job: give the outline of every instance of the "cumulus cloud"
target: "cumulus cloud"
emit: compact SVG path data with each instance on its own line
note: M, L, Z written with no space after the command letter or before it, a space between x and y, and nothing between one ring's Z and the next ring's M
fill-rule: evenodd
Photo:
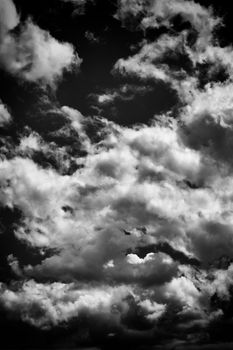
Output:
M60 250L59 254L45 260L42 266L36 267L35 273L51 275L76 276L88 273L104 278L105 273L102 268L109 260L113 260L115 265L112 271L116 278L129 278L132 270L129 266L122 270L123 257L122 251L135 246L141 241L146 245L168 239L175 248L192 255L194 246L198 248L196 235L190 233L205 226L205 222L218 221L223 224L228 216L229 225L231 221L230 213L232 206L230 200L226 203L225 191L216 189L216 166L198 151L187 147L182 141L177 124L173 123L170 127L157 124L153 126L142 126L137 129L106 125L106 136L99 144L91 146L88 155L78 160L82 167L71 176L62 175L51 169L44 169L29 159L17 158L1 162L1 202L9 207L17 207L24 213L21 223L15 231L16 236L34 246L55 248ZM63 111L69 114L71 118L76 118L71 123L83 137L86 143L84 121L78 112L63 107ZM131 230L146 224L147 234L132 234L126 239L121 227ZM142 262L139 258L129 255L129 262ZM205 188L190 189L189 182ZM169 274L176 274L175 266L171 265ZM224 178L226 188L230 188L231 181ZM153 259L143 259L153 266ZM161 255L158 262L165 266ZM80 256L74 259L77 248ZM200 254L199 247L195 254L198 258ZM33 269L28 268L28 272L33 273ZM26 142L23 138L20 146ZM138 276L144 276L141 271Z
M0 64L2 68L11 74L28 81L41 81L47 84L53 85L57 79L61 77L64 70L71 69L78 66L81 62L81 61L71 44L67 43L61 43L50 35L50 33L40 28L29 19L23 24L19 24L19 18L12 0L6 0L1 5L5 17L1 16ZM20 25L19 34L13 33L13 30L19 25Z
M90 290L83 288L78 289L72 284L63 284L58 282L51 284L39 284L31 280L29 280L22 285L18 292L8 289L2 283L1 287L2 291L0 300L2 305L10 311L16 311L26 321L38 327L47 328L62 322L66 322L73 318L78 317L81 312L86 310L90 313L103 314L111 312L111 308L115 304L123 302L123 299L130 293L129 289L123 287L113 288L107 286L100 289L96 288Z
M202 292L197 284L199 280L191 274L180 277L179 260L174 260L175 256L170 249L165 252L156 252L154 248L142 257L138 255L136 248L141 248L161 242L168 242L174 248L190 257L198 258L205 266L232 249L231 231L230 226L232 222L232 205L230 197L231 179L222 173L208 155L202 153L202 149L191 149L184 141L180 124L172 120L164 123L162 117L155 120L152 125L126 128L102 119L102 140L98 143L91 143L86 134L86 120L79 112L64 106L62 110L66 115L72 128L77 131L84 143L88 140L89 150L87 154L77 161L83 166L71 175L63 175L50 168L45 169L35 164L33 160L19 157L2 161L0 167L1 193L0 197L2 205L12 208L17 207L22 213L22 217L15 230L14 234L20 241L39 249L52 249L51 256L46 256L39 265L27 264L19 268L17 261L13 257L9 258L9 264L16 274L30 278L55 280L65 286L78 280L85 282L90 281L107 286L109 279L117 284L137 285L139 298L144 287L158 286L153 301L143 302L141 307L148 310L148 321L160 320L160 315L167 312L166 305L170 303L176 303L184 315L191 313L193 320L198 318L199 322L207 322L212 316L210 308L207 314L202 312L202 298L206 308L209 308L208 300L217 289L218 282L212 283L207 291L201 283ZM21 140L20 146L21 150L36 146L39 142L35 135ZM48 323L48 316L37 321L28 321L43 328ZM23 298L20 290L14 293L14 299ZM65 319L57 315L53 325ZM200 271L200 275L206 284L207 276ZM25 310L22 317L31 318ZM197 188L193 189L190 184L196 184ZM25 303L26 297L19 302ZM128 236L124 233L123 229L127 230ZM156 303L164 305L158 308ZM217 271L214 281L218 279ZM223 185L215 185L220 181ZM47 286L48 291L53 287Z
M70 284L66 284L58 282L50 284L44 284L36 283L31 279L19 286L17 290L8 288L4 283L0 285L1 291L0 304L12 314L22 318L26 322L32 325L43 329L47 329L62 324L66 324L71 320L81 318L88 315L88 318L96 317L109 319L110 327L124 327L122 321L129 313L133 312L135 307L141 310L144 318L154 322L165 312L165 305L159 304L146 299L141 299L141 297L135 294L133 288L124 286L111 287L107 285L89 288L85 285Z
M22 137L20 141L19 150L24 152L28 150L38 151L39 150L42 148L40 137L36 133L32 133L27 136Z
M154 253L148 253L144 259L143 257L143 259L139 257L135 254L134 254L131 253L127 255L127 261L129 264L133 264L134 265L146 263L148 261L153 260Z

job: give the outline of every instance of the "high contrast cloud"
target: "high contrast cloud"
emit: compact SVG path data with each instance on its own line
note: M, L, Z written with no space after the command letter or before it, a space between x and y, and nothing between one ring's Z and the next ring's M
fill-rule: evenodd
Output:
M40 28L29 19L24 24L20 24L18 15L12 1L3 1L1 6L2 8L3 14L0 19L1 36L0 45L0 64L3 69L12 74L29 81L41 81L52 85L62 74L65 69L71 69L71 68L79 65L81 61L77 54L74 51L73 47L68 43L62 43L54 38L46 31ZM16 26L18 29L16 32Z
M101 314L110 313L112 307L116 304L124 303L124 299L130 294L130 290L123 287L115 288L111 288L103 286L101 289L95 288L89 290L84 288L76 289L75 285L71 285L59 283L49 284L38 284L30 280L23 284L21 291L17 293L2 286L2 291L1 300L5 307L14 312L15 311L20 314L23 319L39 327L44 327L46 328L59 322L64 322L79 316L79 314L86 310L91 314L92 312Z
M1 148L0 175L0 204L2 216L0 228L1 269L0 294L0 321L5 327L30 330L51 341L54 347L76 348L91 347L101 349L121 347L131 349L214 349L216 344L233 343L232 335L222 329L232 328L233 238L232 121L233 102L232 95L232 47L221 45L218 31L223 21L214 8L204 6L199 2L179 0L139 0L123 1L103 7L103 2L93 1L80 16L72 16L73 6L58 3L55 8L43 9L46 16L61 20L65 27L60 28L58 23L46 23L19 4L4 0L0 5L0 60L2 77L6 80L6 92L1 90L0 116ZM153 105L148 97L146 109L150 109L151 118L138 122L136 109L128 108L128 104L137 105L137 98L152 95ZM168 107L159 113L151 108L163 98ZM76 52L82 52L83 62L78 76L71 70L82 63ZM99 11L105 24L103 28L93 14L93 10ZM116 52L106 52L113 39L118 43ZM116 33L124 36L127 44L119 44ZM98 39L94 46L87 34L92 33ZM85 6L86 2L71 0L74 6ZM79 21L85 20L83 29L76 33ZM118 119L120 108L128 122ZM22 346L32 349L32 344L22 340ZM61 84L58 89L49 89L59 80ZM14 103L8 85L15 90ZM84 100L92 107L86 110ZM174 103L168 100L175 95ZM9 342L8 349L15 343Z

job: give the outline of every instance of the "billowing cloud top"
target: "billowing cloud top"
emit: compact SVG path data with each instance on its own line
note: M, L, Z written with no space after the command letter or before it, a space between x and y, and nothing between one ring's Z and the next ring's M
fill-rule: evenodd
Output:
M17 1L5 0L0 3L0 62L2 79L6 82L6 91L1 90L0 117L1 144L0 179L2 276L0 286L1 325L7 329L18 329L23 347L46 348L50 343L56 348L93 347L99 349L124 347L130 349L231 349L233 340L230 330L232 326L233 246L233 162L232 158L233 136L233 99L232 95L233 51L231 46L220 45L219 28L223 26L223 21L213 8L208 8L197 2L180 0L119 0L117 6L103 8L103 1L59 1L54 10L53 25L41 25L29 5L25 7ZM129 48L119 46L116 56L108 50L117 32L125 37ZM58 30L61 10L72 24ZM37 344L24 338L24 329L31 331L40 340ZM83 24L79 35L80 43L76 40L76 22ZM105 21L104 30L98 28L100 14ZM6 339L6 348L14 347L14 341ZM83 62L77 75L77 69L81 62L78 55L79 49ZM49 6L45 16L52 16ZM76 9L83 5L82 12Z

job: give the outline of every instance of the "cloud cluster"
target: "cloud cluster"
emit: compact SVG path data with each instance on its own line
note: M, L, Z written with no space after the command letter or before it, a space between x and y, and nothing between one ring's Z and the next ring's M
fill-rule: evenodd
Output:
M90 289L83 286L79 288L72 284L55 283L49 284L39 284L31 280L23 284L19 292L5 288L5 286L1 284L1 301L8 310L13 312L17 311L18 315L24 320L38 327L45 328L57 325L61 322L66 322L71 319L76 318L86 310L88 313L103 314L111 313L111 309L115 304L116 309L124 306L124 300L131 292L128 288L120 287L112 288L108 286L101 286L101 288L94 288ZM149 311L151 313L150 305L148 305ZM125 308L127 308L127 304L125 300ZM146 303L144 308L147 309Z
M199 45L203 45L204 43L208 43L214 29L220 22L220 19L215 17L211 8L204 7L194 1L176 0L175 1L169 0L154 0L150 1L142 0L135 0L131 1L125 0L120 0L118 9L116 15L122 22L130 16L136 17L142 14L141 27L146 28L150 27L157 28L163 26L170 27L170 21L174 19L176 16L180 16L185 21L189 22L198 33L200 37L199 40Z
M124 23L129 18L137 23L139 21L141 28L148 29L157 29L167 27L170 31L163 35L159 36L157 40L153 41L145 39L139 45L139 50L127 58L121 58L115 64L113 71L124 75L135 76L145 81L150 80L154 81L161 80L170 85L178 94L182 101L189 103L197 92L199 84L202 84L203 76L206 75L206 83L215 81L217 74L225 74L226 78L230 77L232 73L232 50L231 46L222 47L219 43L215 33L222 24L222 19L214 14L213 9L204 7L193 1L185 1L181 0L173 1L168 0L164 1L155 0L153 1L120 1L116 16L119 19ZM174 22L178 15L181 19L181 23L186 24L182 30L177 33ZM208 68L204 71L205 64Z
M204 272L208 265L225 254L230 255L232 250L232 206L231 195L232 181L228 174L217 167L223 160L214 158L212 154L203 153L202 149L194 149L183 142L183 126L171 119L169 124L161 118L154 121L153 125L125 128L102 119L102 140L95 144L88 144L88 152L86 156L77 159L81 167L71 175L62 175L51 169L45 169L37 165L30 159L19 157L2 161L0 168L1 180L1 203L5 206L19 208L22 213L22 218L15 230L16 238L42 251L49 248L53 250L51 256L44 258L41 264L20 266L10 259L9 263L17 275L35 279L61 281L64 287L77 281L98 283L104 291L109 281L117 285L137 286L135 297L141 299L145 285L153 296L153 303L164 305L176 304L182 315L189 313L191 327L194 321L199 324L208 322L213 316L209 300L214 293L223 293L219 288L219 269L212 270L212 282L208 282L210 274ZM170 249L155 252L150 246L162 242L167 242L184 256L200 260L204 269L195 273L196 266L184 270L175 257L175 251ZM70 127L75 128L83 142L88 142L85 130L90 121L83 119L79 112L62 106L62 111L70 116ZM156 319L160 312L160 307L153 309L151 298L148 302L142 302L142 306L151 310L149 320ZM20 288L15 295L17 302L10 304L9 308L18 308L18 302L25 303ZM30 323L41 326L48 321L49 315L37 322L31 315ZM149 251L143 257L137 256L139 247ZM230 276L225 278L225 293L227 294ZM4 292L3 305L7 306L6 300L8 293ZM56 323L63 322L63 318L56 316ZM197 188L193 189L191 184L196 184Z

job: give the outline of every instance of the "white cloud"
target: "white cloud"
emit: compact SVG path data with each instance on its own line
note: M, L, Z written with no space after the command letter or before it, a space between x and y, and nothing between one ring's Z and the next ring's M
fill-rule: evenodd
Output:
M15 275L19 277L23 277L23 273L19 265L19 262L17 258L12 254L11 254L7 256L7 259L8 263L12 270L15 274Z
M61 281L56 283L25 282L16 290L2 285L0 301L7 310L18 313L22 319L38 327L47 328L77 317L84 312L98 314L111 314L111 307L119 302L124 314L129 308L129 304L125 299L134 292L136 305L143 310L143 317L152 322L156 322L175 304L181 317L192 319L181 329L196 324L203 325L221 314L221 310L211 311L210 298L215 292L221 297L229 297L229 287L232 283L232 265L226 270L209 268L210 264L224 254L231 255L233 247L232 230L233 217L232 190L232 85L231 81L205 85L201 91L198 87L198 77L196 73L191 77L181 69L177 74L162 59L171 52L188 55L194 65L208 57L215 64L230 66L231 48L217 52L211 44L213 28L218 21L212 16L212 12L196 3L177 1L153 2L142 22L144 26L159 26L158 15L162 18L161 23L168 26L172 18L179 13L199 32L199 39L192 49L188 49L187 41L188 31L176 36L163 35L154 43L142 42L138 53L127 59L119 59L114 69L143 78L161 79L176 88L183 103L175 120L166 115L156 116L150 124L124 127L100 118L98 122L101 127L95 131L101 140L95 143L88 136L88 126L95 125L98 119L83 116L79 111L67 106L61 107L61 111L67 122L59 133L66 136L71 129L84 154L71 156L78 168L70 175L63 175L51 167L46 169L29 159L38 150L48 155L54 150L54 157L64 153L69 162L71 158L65 148L46 143L36 132L22 137L17 150L20 156L0 161L0 201L2 206L20 209L22 217L14 228L15 237L23 243L42 250L48 248L51 253L36 265L24 265L13 255L8 256L8 263L15 274L22 278L34 278L38 281L48 279ZM34 24L28 21L16 41L8 32L19 20L16 12L9 1L9 9L2 25L5 29L1 44L10 50L9 70L27 80L37 81L43 79L52 84L74 57L73 48L68 44L61 44ZM136 16L144 7L144 1L130 2L123 1L118 17L128 16L130 11ZM182 265L176 257L180 252L201 261L200 269ZM168 242L175 251L174 256L153 250L156 243ZM103 104L116 98L116 92L99 95L99 102ZM10 115L2 104L3 120L10 120ZM15 58L19 53L19 66L15 65ZM77 286L77 282L85 281L85 286ZM210 44L205 49L204 43Z
M193 149L202 149L202 153L207 153L216 160L232 166L232 159L231 155L232 143L232 127L233 123L232 114L233 107L232 92L232 83L230 82L221 84L219 83L207 85L202 91L195 90L192 95L190 102L184 109L181 118L185 125L182 132L184 137L184 141Z
M170 80L169 68L165 65L158 61L170 50L177 50L182 49L182 38L176 37L172 37L167 35L163 35L158 41L151 43L143 43L142 47L139 52L132 56L126 59L120 59L115 63L114 67L114 71L118 71L122 74L129 74L138 76L143 79L146 79L150 78L167 82L171 81Z
M37 151L41 150L42 149L41 140L39 136L35 133L33 133L29 135L21 138L19 148L19 150L24 151L30 150Z
M90 140L85 131L85 124L88 120L88 118L85 122L85 119L83 115L77 110L67 106L63 106L62 105L61 110L69 121L70 121L70 127L74 129L77 132L80 139L80 146L84 149L88 151L90 154L92 151L92 149Z
M183 277L175 278L172 281L166 285L165 297L169 298L175 298L176 300L184 305L189 308L193 308L197 307L198 309L198 298L200 297L201 293L195 286L193 282L185 277L181 276Z
M127 58L121 58L114 64L114 71L124 75L133 75L141 79L145 79L161 80L170 85L173 89L177 91L179 98L186 103L190 101L192 94L197 92L200 77L196 76L201 66L196 70L198 64L204 65L209 63L210 67L205 74L210 81L214 77L216 73L223 71L230 76L232 73L232 46L221 47L215 35L215 30L221 23L221 18L216 16L211 8L204 7L194 1L174 0L156 0L149 2L141 0L130 1L120 0L116 17L124 21L130 16L137 18L142 18L141 24L142 28L166 26L170 28L174 17L178 15L191 24L192 28L197 32L197 37L190 46L189 38L193 33L193 29L186 29L176 32L167 34L159 36L154 42L148 41L145 39L138 45L139 51ZM166 61L168 57L171 61L176 59L174 67ZM183 66L182 60L188 63L190 72L186 71L187 67Z
M204 7L194 1L176 0L152 0L154 1L136 0L131 1L125 0L120 0L117 12L116 17L124 21L130 15L135 17L140 14L143 14L143 18L141 24L143 28L151 27L170 26L170 22L176 15L180 15L185 21L188 21L199 34L198 47L203 48L212 38L213 29L221 22L219 18L214 17L212 9Z
M156 322L165 311L167 306L144 298L139 294L135 294L134 289L130 286L121 285L113 287L106 285L91 287L85 284L63 283L59 282L49 283L37 283L33 280L29 280L20 285L15 285L14 289L8 287L2 283L0 285L0 305L12 315L20 317L24 321L34 326L44 329L48 329L57 325L66 324L73 319L82 319L83 316L88 315L87 321L91 322L92 317L104 318L108 318L108 325L114 324L122 327L121 323L123 318L136 306L141 312L143 316L152 322ZM129 299L134 300L135 304L130 303Z
M145 0L121 0L119 1L118 2L118 8L115 17L119 19L124 20L131 14L135 16L139 13L142 12L145 7L146 3Z
M174 248L199 256L200 248L191 232L195 232L203 226L203 222L217 221L221 223L232 224L231 214L232 206L230 199L226 201L225 194L231 187L231 181L225 177L221 180L216 179L216 168L203 157L200 151L193 150L183 144L178 125L164 126L156 124L134 128L109 127L106 123L105 137L100 144L90 146L91 152L82 159L83 166L71 176L63 176L51 169L44 169L36 165L32 160L19 158L3 161L0 165L0 178L2 186L0 195L1 203L10 207L17 207L22 210L23 217L15 232L17 238L37 247L46 247L58 249L58 253L44 260L41 266L26 269L29 274L63 275L71 279L86 273L101 279L111 270L116 279L118 275L130 276L131 272L130 267L122 265L125 260L122 252L126 251L128 246L134 247L141 241L145 244L155 243L162 239L169 239ZM67 113L85 142L85 133L82 116L77 112L63 107L63 111ZM183 181L194 183L211 187L191 190ZM103 266L112 259L115 267L103 271ZM136 227L147 226L147 234L138 234ZM121 228L130 229L131 235L127 239ZM218 180L226 185L215 188ZM169 269L175 273L173 263ZM118 266L123 266L121 272ZM164 266L168 264L160 262ZM140 270L138 276L142 276Z
M143 259L137 256L139 255L135 254L128 254L127 257L127 261L128 263L133 265L142 264L146 263L148 261L153 260L154 254L155 253L148 253Z
M213 282L209 283L208 276L202 274L202 290L198 289L196 278L192 275L178 276L178 264L166 254L149 252L143 258L133 253L126 253L128 248L143 247L168 239L172 247L189 255L198 257L206 264L218 258L224 251L232 251L233 242L230 238L232 221L232 179L218 172L207 156L203 157L202 150L195 150L184 144L179 123L163 123L161 118L149 126L142 125L134 128L125 128L103 121L104 137L100 143L91 145L91 152L83 158L83 167L77 170L73 175L63 176L51 169L44 169L38 166L31 160L18 157L0 162L1 203L10 207L18 207L24 216L14 232L18 239L38 248L43 247L54 249L50 257L45 257L41 264L21 266L14 257L9 257L9 263L17 275L38 279L53 278L63 281L49 285L32 282L26 284L17 291L10 290L3 286L1 300L5 308L17 313L26 321L43 328L65 322L85 311L89 313L110 312L113 289L107 286L109 279L118 286L122 283L136 285L139 305L144 311L148 321L158 322L170 303L175 303L180 307L183 314L189 312L201 322L207 322L213 315L209 310L207 315L201 311L202 307L208 308L208 299L217 289L221 295L219 279L220 273L216 272ZM63 107L63 111L77 132L85 136L85 121L78 111ZM81 290L69 283L78 281L87 280L92 286L96 284L103 286L96 290L88 286ZM197 182L201 180L207 187L191 190L183 181ZM149 294L156 284L156 289L153 300L147 296L141 297L142 290L147 286ZM219 231L209 224L214 221L225 227ZM222 278L226 295L230 279ZM146 234L139 234L137 227L146 226ZM125 235L122 229L129 230L130 235ZM23 139L22 144L28 144L29 139Z
M108 103L113 101L117 95L116 91L115 93L109 94L102 94L98 96L98 101L101 105L102 104Z
M166 309L166 305L162 304L159 304L148 299L146 299L142 301L138 304L148 313L147 318L152 321L156 320L164 313Z
M123 286L115 287L103 286L100 288L88 288L81 286L79 287L74 284L66 284L58 282L50 284L41 284L30 280L23 283L22 287L17 290L8 289L4 284L0 284L1 290L0 303L8 311L18 315L25 321L37 327L47 329L53 326L61 323L65 323L74 318L82 317L82 313L86 313L90 315L94 314L111 314L111 310L113 306L119 304L119 306L124 304L123 299L132 293L130 289Z
M16 27L19 23L19 17L18 15L14 4L13 1L9 0L2 0L0 4L0 25L1 31L0 35L1 37L6 34L7 31L11 30Z
M1 25L3 29L2 32L3 33L0 41L0 64L7 72L29 81L41 81L44 83L52 85L62 76L63 71L79 65L81 61L71 44L67 43L61 43L54 38L46 31L40 28L30 20L27 20L26 24L21 27L20 35L13 35L8 31L14 28L18 23L18 17L14 6L11 0L4 1L2 6L7 15L6 19L2 20Z
M4 126L8 124L9 124L10 121L11 123L12 118L10 114L4 104L1 103L1 100L0 102L0 126Z

